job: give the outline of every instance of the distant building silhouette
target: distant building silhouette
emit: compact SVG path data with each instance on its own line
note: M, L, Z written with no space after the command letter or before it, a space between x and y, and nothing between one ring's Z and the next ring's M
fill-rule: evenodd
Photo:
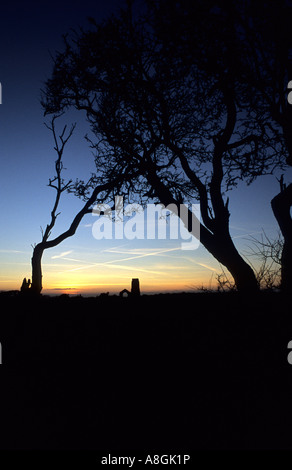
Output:
M125 288L119 294L122 298L124 294L127 294L127 296L140 296L140 288L139 279L137 278L133 278L131 284L131 291Z
M120 297L123 297L125 293L126 294L128 295L126 296L130 296L131 294L131 292L127 289L126 288L122 290L119 294Z
M141 295L140 294L140 290L139 279L137 278L133 278L132 281L131 290L131 294L137 296Z

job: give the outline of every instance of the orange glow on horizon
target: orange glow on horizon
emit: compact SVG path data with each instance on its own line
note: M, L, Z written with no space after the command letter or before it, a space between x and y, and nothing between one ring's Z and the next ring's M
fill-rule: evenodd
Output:
M57 283L55 282L47 282L44 278L42 294L49 295L60 295L64 293L71 295L97 295L101 293L109 292L111 294L119 294L119 292L125 288L130 290L131 286L131 277L128 277L124 282L84 283L67 283L66 281ZM203 286L206 288L212 288L216 287L216 281L210 283L210 280L193 278L193 280L170 281L150 282L149 280L139 277L141 293L176 292L182 292L198 290ZM11 281L6 283L0 282L0 291L20 290L21 282L17 281Z
M42 293L52 295L62 295L60 294L94 296L107 292L111 295L117 295L125 288L129 290L131 289L131 278L127 278L126 282L114 283L110 283L80 284L76 283L76 284L65 285L65 283L57 285L55 283L48 286L44 286ZM163 282L151 283L147 280L142 280L144 279L139 277L141 294L181 292L192 292L198 290L203 286L212 289L216 287L216 281L211 283L205 279L200 280L196 279L196 280L187 284L184 280L172 282Z
M45 254L42 266L43 276L43 288L42 293L46 295L58 295L62 294L92 296L108 292L112 295L118 295L124 288L131 290L131 278L139 278L141 293L178 292L190 292L198 290L203 287L210 289L217 288L216 273L221 271L213 259L209 259L195 252L190 253L182 251L176 247L151 248L120 247L108 248L99 252L97 255L88 250L81 252L70 250L68 245L62 252L49 252ZM31 278L30 258L25 254L21 257L17 254L14 261L0 273L0 291L19 290L24 277Z
M96 295L107 292L111 294L117 294L125 288L131 290L131 278L139 278L141 293L178 292L183 292L199 290L202 286L209 289L217 288L216 276L210 270L204 269L199 271L193 268L183 269L175 266L166 270L164 265L156 274L157 267L155 265L153 271L140 271L136 269L123 270L121 269L105 271L94 272L90 270L86 271L58 272L48 266L43 271L43 288L42 293L46 295L60 295L64 293L71 295ZM25 271L22 273L16 273L7 280L0 280L0 291L19 290L24 277L30 278L29 274L25 276Z

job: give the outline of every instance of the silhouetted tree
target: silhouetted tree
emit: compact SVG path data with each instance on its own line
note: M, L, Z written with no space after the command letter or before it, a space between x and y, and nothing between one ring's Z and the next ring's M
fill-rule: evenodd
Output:
M282 161L288 167L292 167L292 108L287 99L287 86L292 77L292 40L291 33L292 11L292 2L287 0L273 1L266 1L262 0L254 5L247 1L247 13L249 17L249 22L241 15L246 44L250 56L250 60L246 67L246 79L252 90L255 90L258 98L257 103L257 109L259 119L265 113L268 124L273 131L278 133L278 139L282 144ZM279 225L284 240L281 261L281 288L286 291L291 291L292 283L292 220L291 216L292 196L292 184L285 184L282 177L280 183L280 192L271 201L272 210ZM266 151L270 151L269 144Z
M70 107L86 111L88 121L96 140L90 144L96 151L96 166L104 168L105 173L128 168L129 188L143 199L152 198L168 205L199 199L201 208L200 240L209 252L230 271L239 290L257 290L258 286L253 270L237 251L229 232L229 207L225 191L235 185L238 179L247 177L251 180L259 174L270 172L275 164L275 155L264 155L263 148L268 136L265 128L256 128L249 114L254 110L246 105L246 93L240 94L244 89L231 66L234 50L226 50L225 56L211 62L221 48L224 56L224 45L237 39L233 24L228 25L225 16L216 29L222 28L222 35L210 34L210 25L202 35L201 20L220 19L212 2L197 2L195 9L190 7L191 2L149 2L151 7L146 16L133 17L131 8L100 24L91 19L91 30L76 33L72 39L65 37L65 51L56 55L52 78L47 81L42 103L47 114L57 112ZM187 226L190 231L199 222L189 210ZM79 181L75 186L76 194L87 187ZM162 19L161 12L168 7ZM194 228L192 234L199 236Z
M57 154L57 158L55 162L55 176L49 180L48 186L52 188L56 191L56 195L53 207L51 213L51 218L44 231L42 229L42 240L33 246L32 265L32 280L30 292L34 294L40 294L42 287L42 257L45 250L56 246L66 239L74 235L81 221L85 215L92 212L92 206L96 203L101 203L107 201L114 190L119 187L120 175L107 179L102 182L98 182L95 177L94 189L91 190L91 180L87 185L87 192L84 204L80 211L77 213L68 229L56 237L51 239L51 234L56 222L56 220L60 213L58 210L62 194L73 190L72 180L65 182L62 177L63 163L62 159L65 147L74 132L75 124L71 126L70 130L67 133L67 127L66 125L58 137L56 130L55 121L61 115L54 115L51 121L50 125L45 124L52 133L54 140L54 149Z
M281 262L283 247L283 238L280 232L278 234L275 238L270 238L264 231L259 238L251 236L246 239L252 242L252 243L244 253L254 270L258 284L261 289L268 290L281 289ZM221 272L216 274L217 286L218 291L230 291L235 290L236 287L233 280L228 275L222 267Z
M184 34L181 41L191 57L200 61L200 67L213 76L222 77L227 69L233 78L235 96L241 122L241 134L247 139L252 138L254 143L253 154L238 152L229 155L229 171L250 183L260 175L273 173L275 169L281 170L292 166L292 108L287 99L287 86L292 76L292 38L291 33L292 11L292 2L288 0L233 1L225 4L210 0L193 2L186 0L178 0L175 17L167 1L149 1L156 9L156 20L162 34L167 35L167 31L171 26L175 27L177 16L181 15ZM292 220L291 216L292 194L292 184L285 184L281 176L279 194L272 199L271 205L284 239L281 263L282 290L290 291L292 283ZM200 11L201 27L193 28L194 19Z
M57 159L55 162L55 176L49 180L48 186L56 190L56 195L53 207L51 213L51 217L50 221L42 232L42 241L33 247L32 266L32 280L31 291L35 293L40 293L42 289L42 270L41 263L43 252L47 247L47 243L59 213L57 213L62 193L70 188L72 181L70 180L65 184L62 174L63 165L62 158L65 146L73 134L75 127L75 123L70 129L67 136L66 133L66 126L64 127L58 141L55 126L55 121L58 116L56 115L52 118L50 126L45 124L47 128L51 130L54 138L55 147L54 148L57 154Z
M287 99L287 86L292 77L292 38L291 33L292 11L292 2L288 0L260 0L256 2L246 0L244 1L233 1L229 10L236 33L236 39L232 44L235 60L229 61L228 66L239 83L245 100L245 108L248 113L249 122L244 125L264 130L260 138L265 148L266 160L258 161L262 167L255 175L253 164L243 168L243 174L252 179L259 174L263 174L272 163L272 167L280 169L292 167L292 108ZM281 231L284 239L281 262L282 290L290 291L292 284L292 221L291 217L292 195L292 184L285 184L282 176L280 183L280 193L271 200L272 209Z

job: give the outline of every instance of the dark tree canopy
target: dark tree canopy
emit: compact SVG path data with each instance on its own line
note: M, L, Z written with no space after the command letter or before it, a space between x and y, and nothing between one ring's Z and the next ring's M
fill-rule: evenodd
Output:
M254 285L252 271L240 257L230 237L228 199L223 193L242 179L251 182L259 175L270 173L285 164L284 136L277 120L271 126L270 109L264 102L261 90L246 84L243 77L252 78L256 66L247 67L249 49L244 37L244 19L252 4L235 2L225 9L212 2L166 1L147 1L144 12L134 15L132 6L98 25L92 18L88 29L64 38L64 51L56 55L52 78L47 81L43 99L45 113L56 113L72 107L86 112L93 136L88 140L94 150L97 170L89 182L77 181L75 188L77 194L86 198L88 189L111 179L118 173L124 181L123 191L131 196L138 195L143 200L155 199L167 204L199 200L201 205L201 241L214 256L230 270L239 286L238 268L249 286ZM256 103L259 99L265 105L260 108Z

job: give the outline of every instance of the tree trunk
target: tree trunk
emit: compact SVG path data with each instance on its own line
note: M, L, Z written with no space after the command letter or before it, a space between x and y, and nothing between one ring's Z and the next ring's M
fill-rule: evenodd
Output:
M225 267L229 270L234 279L236 287L239 292L253 293L259 290L259 286L254 272L250 265L243 259L235 247L232 243L228 248L223 250L223 258Z
M43 243L38 243L35 247L33 251L32 262L32 279L31 292L35 294L40 294L42 290L42 272L41 263L42 257L45 247Z
M282 290L287 292L291 291L292 283L292 221L290 212L292 204L292 184L290 184L286 187L282 187L280 193L272 199L271 204L274 215L279 225L284 241L283 249L281 259L281 286Z
M290 237L285 239L284 242L282 254L281 259L281 287L283 291L287 292L291 292L292 280L292 270L291 266L292 262L292 233Z
M97 198L98 194L115 186L119 180L119 176L116 180L96 186L91 195L86 202L82 208L77 214L74 218L69 228L59 236L52 240L47 240L49 235L49 231L54 227L54 223L50 226L44 239L34 247L32 259L32 279L31 292L35 294L40 294L42 290L42 275L41 262L43 253L45 249L51 248L56 246L66 239L74 235L79 225L85 214L90 213L91 211L90 207L94 204Z
M178 208L178 214L188 231L201 242L208 252L214 256L217 261L226 267L233 277L238 291L251 293L259 291L259 286L252 268L246 263L237 250L229 233L229 214L227 204L216 211L220 213L220 217L214 218L208 222L209 228L202 224L192 211L188 208L187 216L181 216L179 209L180 206L173 196L171 192L159 179L155 172L148 169L148 180L150 184L155 190L162 204L166 206L173 204Z
M234 279L236 287L239 292L253 293L259 291L259 286L254 272L251 267L242 257L235 246L227 228L225 231L220 230L220 235L216 233L207 238L201 231L201 242L210 253L216 258L218 262L226 267Z

